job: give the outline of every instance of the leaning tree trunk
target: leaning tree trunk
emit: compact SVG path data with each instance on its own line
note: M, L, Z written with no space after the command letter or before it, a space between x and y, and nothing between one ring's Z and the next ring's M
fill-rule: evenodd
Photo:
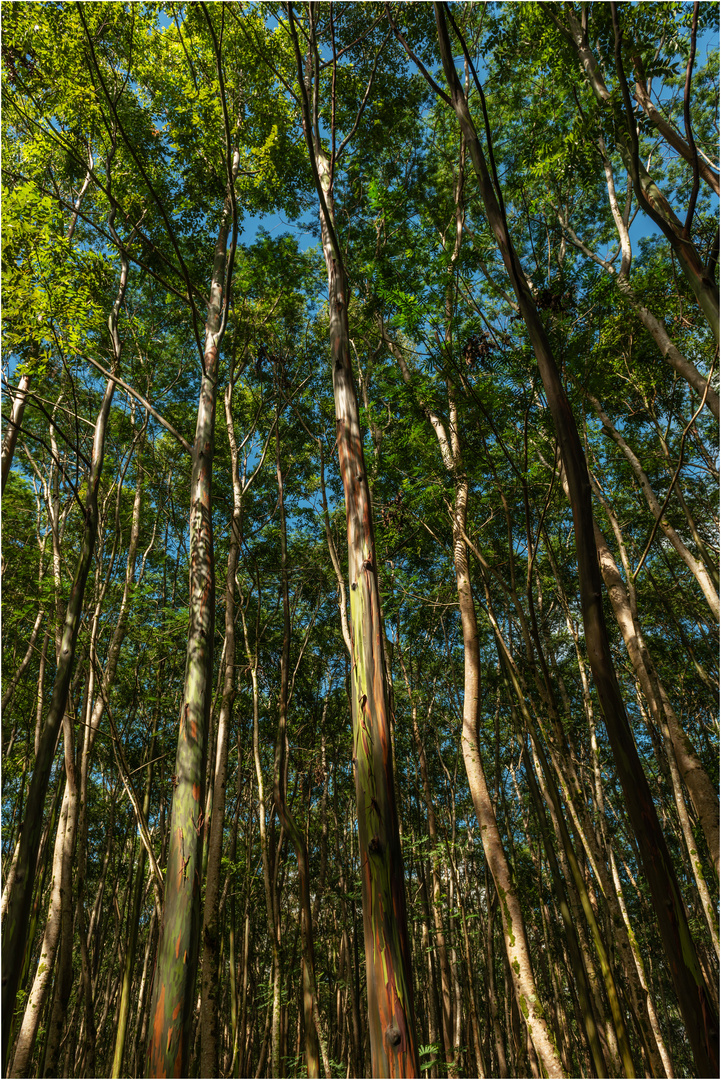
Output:
M2 445L1 472L1 492L3 495L12 463L14 452L24 413L30 382L30 374L24 373L21 377L12 399L12 408Z
M614 26L614 37L617 71L621 92L620 96L609 91L598 63L590 46L587 29L579 21L570 4L567 11L568 25L563 24L553 13L549 4L548 16L561 31L575 52L591 89L599 105L615 128L617 148L631 179L639 205L654 222L670 243L699 306L710 326L717 342L719 341L719 301L717 288L706 272L697 249L665 197L647 171L640 159L635 117L621 58L622 41L614 4L611 9Z
M488 220L510 277L534 349L569 483L575 534L581 602L587 650L629 816L652 897L680 1008L700 1075L718 1074L718 1014L707 988L691 934L678 881L638 753L615 672L602 604L602 583L596 554L590 486L585 457L574 419L544 327L512 243L503 209L487 168L485 157L455 68L443 4L435 3L440 51L453 106L466 139L477 176Z
M56 836L52 864L52 885L44 933L37 967L26 1005L10 1069L5 1074L14 1077L22 1077L28 1075L35 1040L55 970L55 962L61 927L62 876L64 843L70 805L70 785L66 782Z

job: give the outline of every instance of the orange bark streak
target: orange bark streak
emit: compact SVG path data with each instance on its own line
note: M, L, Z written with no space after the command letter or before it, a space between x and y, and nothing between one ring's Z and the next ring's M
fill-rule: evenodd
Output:
M155 1045L159 1048L162 1035L165 989L164 985L161 989L156 1009L153 1025L153 1038Z
M193 798L196 802L200 802L200 787L198 783L193 784L192 792Z

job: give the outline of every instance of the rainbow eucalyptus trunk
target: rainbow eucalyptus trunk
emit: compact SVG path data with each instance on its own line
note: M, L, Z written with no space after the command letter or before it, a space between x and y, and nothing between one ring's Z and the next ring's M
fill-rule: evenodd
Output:
M457 115L475 169L487 217L511 281L535 353L568 480L574 526L580 595L585 637L590 662L630 820L636 838L677 996L699 1075L718 1075L719 1014L710 996L691 934L679 885L636 746L614 668L602 604L602 585L595 544L590 486L585 457L572 411L559 375L552 349L511 239L496 177L491 178L467 101L456 72L443 3L434 3L442 62L451 97L446 99Z
M288 4L289 27L294 44L306 142L319 201L322 242L328 277L329 330L339 461L346 503L351 620L351 657L353 743L361 872L372 1076L393 1077L417 1076L419 1071L402 853L395 797L384 645L372 512L350 354L346 275L335 229L332 188L334 161L322 149L320 134L314 125L293 12Z
M403 864L395 799L384 656L384 639L380 607L372 513L349 350L345 275L329 236L325 220L321 217L323 240L329 283L330 336L339 459L346 501L351 612L353 752L355 766L372 1072L374 1076L405 1077L418 1075L410 949L408 938Z
M147 1056L147 1076L187 1076L200 936L200 900L206 747L211 705L215 587L211 493L219 349L224 330L223 307L227 300L226 256L232 196L227 195L216 244L206 325L202 375L192 459L190 519L190 613L183 698L180 713L169 839L163 922L160 933L150 1019L150 1035Z

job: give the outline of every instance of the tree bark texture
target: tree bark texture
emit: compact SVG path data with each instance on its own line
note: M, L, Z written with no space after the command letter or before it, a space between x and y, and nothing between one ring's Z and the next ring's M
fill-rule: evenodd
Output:
M158 948L151 1013L151 1025L146 1074L150 1076L188 1076L191 1033L200 933L200 898L206 750L212 691L215 572L213 548L212 487L215 418L223 306L229 298L224 294L231 199L227 196L216 244L204 345L203 365L191 470L190 543L190 613L183 697L179 721L163 917Z

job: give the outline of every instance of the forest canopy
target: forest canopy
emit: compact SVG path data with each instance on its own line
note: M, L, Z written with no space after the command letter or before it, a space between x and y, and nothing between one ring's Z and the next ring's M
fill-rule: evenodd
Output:
M719 318L718 5L714 3L486 3L16 2L2 2L2 1068L3 1076L404 1077L658 1077L719 1075Z

